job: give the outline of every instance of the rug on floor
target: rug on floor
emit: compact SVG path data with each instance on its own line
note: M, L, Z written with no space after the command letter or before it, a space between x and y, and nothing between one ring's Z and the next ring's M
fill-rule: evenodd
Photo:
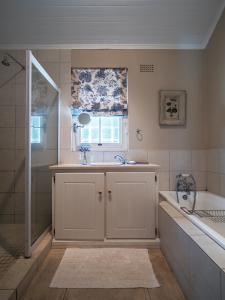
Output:
M58 267L50 285L50 287L59 288L137 288L141 287L146 288L152 288L159 287L159 284L155 276L149 257L147 249L108 248L95 248L88 249L68 248L65 253Z

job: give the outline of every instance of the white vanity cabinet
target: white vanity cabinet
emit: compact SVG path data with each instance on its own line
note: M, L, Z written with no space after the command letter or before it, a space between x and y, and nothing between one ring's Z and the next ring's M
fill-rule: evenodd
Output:
M136 245L140 241L139 245L145 245L155 238L156 227L157 187L156 165L115 166L84 166L61 165L51 167L53 170L53 224L55 243L62 241L83 241L80 245L87 245L88 241L93 241L93 245L121 245L120 243L128 245ZM129 244L133 239L134 243Z
M147 239L151 238L155 238L155 173L151 172L110 172L106 174L106 195L107 195L106 234L107 238L127 238L134 239L143 238Z
M86 239L93 240L104 239L104 173L56 173L55 178L55 239L73 239L82 240Z

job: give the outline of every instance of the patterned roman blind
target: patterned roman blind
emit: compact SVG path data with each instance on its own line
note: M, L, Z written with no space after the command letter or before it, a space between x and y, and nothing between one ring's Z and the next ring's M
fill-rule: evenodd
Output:
M72 83L71 88L72 103L71 108L72 113L74 116L78 115L82 112L86 112L96 116L128 116L127 82L128 72L127 68L79 68L72 67L71 70Z

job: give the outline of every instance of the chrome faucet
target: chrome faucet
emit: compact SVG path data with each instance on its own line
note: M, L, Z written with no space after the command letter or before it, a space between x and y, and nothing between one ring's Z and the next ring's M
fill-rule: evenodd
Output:
M116 155L115 154L114 159L118 159L121 163L122 164L126 164L127 161L126 160L122 155Z
M180 174L176 176L177 180L176 187L176 191L177 201L179 204L179 197L178 192L185 192L186 194L187 195L183 195L183 200L187 200L189 195L190 195L192 190L194 193L194 199L192 209L187 213L191 214L193 213L195 209L197 192L196 189L196 182L192 174ZM187 209L185 208L181 208L186 212L187 212Z

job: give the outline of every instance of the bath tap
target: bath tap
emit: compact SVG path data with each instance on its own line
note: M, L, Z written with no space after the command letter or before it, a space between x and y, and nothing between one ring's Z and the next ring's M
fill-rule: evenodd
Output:
M185 191L187 195L187 196L191 194L192 189L193 185L193 183L189 183L191 182L187 183L186 183L184 192Z
M196 187L196 182L192 174L180 174L176 176L177 180L176 187L176 193L178 205L180 203L179 198L178 192L184 192L187 194L183 195L183 200L187 200L189 195L190 195L192 190L194 193L194 199L192 209L188 211L191 215L194 212L196 204L196 198L197 194ZM187 212L187 209L185 208L182 209L186 212Z

